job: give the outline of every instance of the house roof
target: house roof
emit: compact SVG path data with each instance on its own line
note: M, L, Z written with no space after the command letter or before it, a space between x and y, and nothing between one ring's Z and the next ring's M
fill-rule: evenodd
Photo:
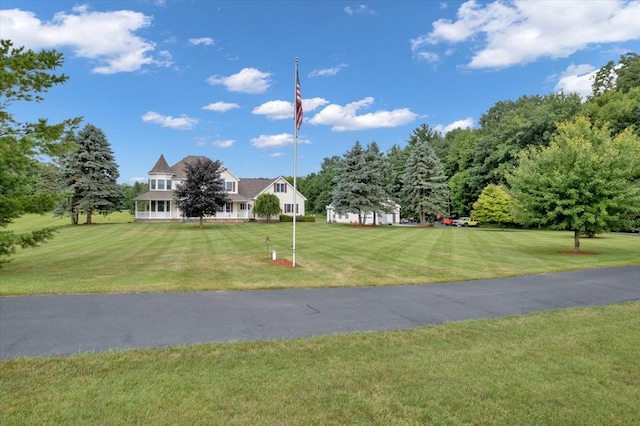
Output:
M172 173L172 171L165 159L162 153L160 157L158 160L149 173L149 174L162 173Z
M173 191L149 191L134 198L135 201L143 201L160 200L160 201L164 200L168 201L173 200L173 195L174 197Z
M175 178L182 179L186 179L186 175L185 168L186 164L192 163L197 160L209 160L208 157L202 156L187 156L174 165L170 168L173 173Z
M249 201L253 200L278 180L287 181L281 176L276 178L238 178L238 183L237 194L227 194L228 198L234 201ZM197 160L208 160L208 157L191 155L184 158L174 165L169 167L162 153L160 157L149 174L160 173L168 173L173 174L173 178L178 179L186 179L186 175L185 166ZM153 190L137 196L134 200L139 201L162 200L171 200L173 197L173 191L161 191ZM307 199L298 190L299 195L305 200ZM227 171L235 177L228 169Z
M256 197L266 188L272 183L274 182L274 179L260 178L240 178L238 184L238 194L246 197L250 199L254 199Z

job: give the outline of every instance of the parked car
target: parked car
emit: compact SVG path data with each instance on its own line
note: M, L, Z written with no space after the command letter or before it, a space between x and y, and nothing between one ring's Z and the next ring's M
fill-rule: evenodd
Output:
M457 219L454 217L446 217L442 219L441 223L444 225L448 226L452 225L452 222Z
M451 226L468 227L476 227L480 225L480 222L474 220L469 217L462 217L458 219L453 221L452 220Z

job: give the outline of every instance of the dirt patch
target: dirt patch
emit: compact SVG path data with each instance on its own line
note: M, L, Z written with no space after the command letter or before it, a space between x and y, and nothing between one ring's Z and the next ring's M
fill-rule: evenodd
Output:
M574 255L587 255L587 256L592 255L596 255L598 254L594 252L582 251L581 251L577 253L573 251L562 251L561 254Z
M292 262L284 259L278 259L274 260L271 260L271 262L277 265L281 265L280 266L292 268L293 266Z

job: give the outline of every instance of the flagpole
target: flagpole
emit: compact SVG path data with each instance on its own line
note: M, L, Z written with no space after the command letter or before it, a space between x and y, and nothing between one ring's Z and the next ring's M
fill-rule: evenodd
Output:
M293 228L292 251L292 266L296 267L296 221L297 207L296 203L297 185L297 149L298 127L298 104L299 90L298 67L298 59L296 56L295 61L295 71L294 75L295 79L294 90L295 90L294 97L294 125L293 170L293 185L294 189L293 198Z

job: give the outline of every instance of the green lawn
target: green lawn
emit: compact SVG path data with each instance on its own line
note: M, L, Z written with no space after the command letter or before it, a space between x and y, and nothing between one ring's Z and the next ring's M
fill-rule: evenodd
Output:
M0 425L84 425L91 424L114 425L199 425L228 424L251 425L369 424L376 425L481 425L640 425L640 302L617 305L577 309L489 320L470 321L394 332L351 334L282 341L201 345L157 350L135 350L57 358L25 359L0 362Z
M0 362L0 425L241 424L245 425L372 424L447 424L635 425L640 423L640 302L447 324L402 331L325 336L297 340L197 345L177 348L121 351L53 358L18 359ZM270 263L264 239L269 236L272 250L290 260L291 224L214 224L201 231L195 224L135 224L127 214L95 218L101 224L72 227L46 216L26 216L11 226L16 232L41 226L62 225L55 239L36 249L21 250L12 262L0 269L0 295L63 293L167 291L375 285L436 282L640 264L640 237L611 234L583 241L582 249L596 254L574 256L561 253L572 249L571 232L509 231L482 229L392 227L362 228L317 222L297 224L297 266L295 270Z
M590 255L563 254L574 246L571 232L533 231L437 227L433 228L401 227L397 226L357 227L319 222L297 224L297 268L293 269L270 263L265 240L270 239L269 250L276 250L278 257L291 260L292 223L274 223L208 224L204 230L191 223L133 223L130 215L121 214L105 218L97 216L95 225L68 226L67 221L44 216L27 215L9 228L20 231L48 225L61 226L54 239L35 249L20 250L11 262L0 269L0 295L225 290L350 286L371 286L455 281L615 266L640 264L640 237L608 234L598 238L582 240L582 250L596 254Z

